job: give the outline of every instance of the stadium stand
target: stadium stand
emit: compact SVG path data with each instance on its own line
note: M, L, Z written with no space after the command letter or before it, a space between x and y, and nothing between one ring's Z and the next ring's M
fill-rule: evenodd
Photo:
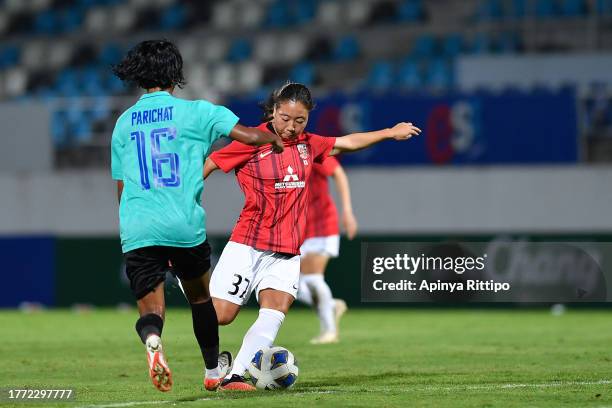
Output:
M102 146L107 143L109 118L123 106L91 110L89 100L130 98L139 91L125 87L110 74L109 66L117 62L128 48L141 39L161 36L177 41L185 60L188 88L181 94L188 98L211 97L218 101L238 96L259 95L288 79L304 82L316 88L319 93L329 89L416 92L437 92L457 89L454 67L457 59L467 55L497 55L558 52L569 53L587 50L604 50L612 48L612 0L470 0L466 1L384 0L228 0L224 1L132 0L5 0L0 2L0 34L5 39L0 47L0 101L40 100L53 106L52 136L59 151L85 145Z

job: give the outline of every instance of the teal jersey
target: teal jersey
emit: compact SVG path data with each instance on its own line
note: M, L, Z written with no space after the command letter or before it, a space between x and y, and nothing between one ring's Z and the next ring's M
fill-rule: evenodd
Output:
M202 100L190 101L174 97L167 92L155 92L141 96L139 101L120 116L113 132L111 146L111 159L112 179L123 181L124 186L119 209L120 232L123 252L150 246L194 247L206 240L205 222L206 216L200 200L204 185L203 176L203 164L212 144L220 137L228 135L239 120L229 109Z

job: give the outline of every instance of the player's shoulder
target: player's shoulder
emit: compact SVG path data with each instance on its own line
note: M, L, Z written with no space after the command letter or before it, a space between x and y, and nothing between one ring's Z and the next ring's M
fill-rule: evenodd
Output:
M202 113L206 113L211 114L217 113L224 108L227 109L223 105L219 105L208 100L204 99L197 99L193 100L183 100L195 109L196 109Z
M305 136L309 138L330 138L333 136L324 135L317 133L308 131L304 131L303 134Z
M248 145L240 142L236 140L230 140L232 141L214 151L210 156L217 157L222 155L247 154L245 155L253 154L257 153L261 146Z
M203 110L210 109L215 105L211 102L207 100L203 99L196 99L194 100L183 100L187 103L190 104L190 105Z
M322 135L316 133L310 132L303 132L302 136L303 137L299 138L305 142L314 143L319 143L326 140L335 139L334 137Z

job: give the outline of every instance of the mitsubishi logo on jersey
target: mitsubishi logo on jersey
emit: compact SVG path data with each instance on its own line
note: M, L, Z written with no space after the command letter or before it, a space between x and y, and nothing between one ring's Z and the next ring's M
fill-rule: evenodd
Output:
M294 172L294 171L291 166L288 166L287 171L288 174L284 177L283 181L285 182L292 181L299 181L299 179L297 175L293 174Z
M275 189L284 189L305 188L305 181L299 181L299 178L297 174L294 174L294 170L291 166L287 166L287 174L283 177L283 182L279 182L275 183Z

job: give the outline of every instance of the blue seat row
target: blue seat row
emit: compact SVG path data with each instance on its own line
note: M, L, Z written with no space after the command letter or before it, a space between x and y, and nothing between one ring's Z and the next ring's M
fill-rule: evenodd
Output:
M0 48L0 69L5 69L17 65L19 61L20 53L20 49L15 45L7 45Z
M411 55L416 58L431 58L435 57L452 58L460 54L473 54L493 53L497 52L504 53L512 53L522 50L522 41L520 36L514 32L504 32L495 34L491 34L484 32L480 32L471 38L466 38L462 35L458 33L450 34L441 38L428 34L424 34L418 37L414 42Z
M112 118L113 114L110 102L107 98L99 97L90 106L85 106L78 102L58 107L53 110L51 118L51 135L55 146L59 148L70 147L80 144L90 142L96 129L105 132L112 128L114 124Z
M58 8L47 8L32 14L22 13L9 17L8 25L9 31L16 33L41 35L57 35L76 32L77 30L82 29L89 10L94 7L114 6L119 4L126 3L127 0L77 0L69 6ZM164 30L179 30L186 27L189 19L187 5L182 2L177 1L161 10L150 10L146 13L141 13L134 24L133 30L152 28ZM197 20L196 16L191 20Z
M383 91L400 88L406 90L435 89L447 89L452 87L454 83L454 75L452 61L445 59L436 59L426 62L408 58L399 64L388 61L379 61L373 64L367 77L364 84L366 88L378 91Z
M607 10L607 4L610 0L598 0L594 10L590 7L590 3L585 0L513 0L509 1L499 0L482 0L479 5L475 13L475 20L484 21L529 17L534 17L538 19L543 19L586 16L589 12L606 13L612 12L612 10Z

